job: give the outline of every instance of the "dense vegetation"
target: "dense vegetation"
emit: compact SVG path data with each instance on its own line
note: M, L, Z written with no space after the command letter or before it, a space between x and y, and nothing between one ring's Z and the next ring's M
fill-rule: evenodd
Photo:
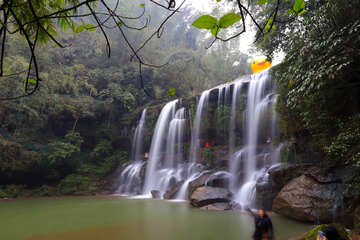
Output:
M0 122L2 131L0 167L0 178L4 184L33 182L35 187L41 187L44 181L57 186L59 192L67 192L59 181L69 175L70 182L87 182L86 178L105 178L128 158L128 143L121 141L121 130L135 119L145 107L164 103L169 99L156 100L143 93L143 89L156 98L167 96L168 89L176 88L175 97L184 98L195 95L211 87L250 73L247 55L239 52L240 38L234 38L229 41L212 43L213 39L218 40L223 37L218 30L212 31L213 36L189 26L202 14L187 7L175 14L166 23L160 39L152 39L138 52L142 60L158 65L168 62L163 68L142 67L143 87L140 81L139 60L129 63L132 52L122 35L112 29L104 29L111 47L111 59L107 53L107 40L98 27L93 31L97 21L89 16L67 23L49 21L63 30L57 30L57 44L37 46L35 50L41 82L25 81L28 77L26 69L32 56L28 49L27 40L19 32L6 37L2 42L5 50L1 70L3 76L0 82L0 95L4 98L23 95L25 85L30 91L38 84L36 93L28 97L10 101L0 101ZM257 48L265 53L270 58L279 51L285 54L283 63L272 69L273 78L277 83L278 100L276 106L284 135L289 139L297 138L304 149L322 151L326 157L322 163L326 169L343 165L360 165L360 116L359 111L360 77L360 39L359 35L360 21L360 3L355 0L308 0L303 10L304 1L267 1L251 2L249 6L261 27L254 26L258 32ZM151 20L144 30L139 31L129 28L122 28L133 47L137 50L159 26L169 13L158 6L146 4L145 16ZM141 2L123 0L117 14L139 16L145 7ZM223 106L215 111L212 122L224 121L229 124L230 106ZM220 19L215 25L220 29L221 17L229 12L222 1L210 15ZM228 140L228 125L219 130L220 137ZM154 127L157 115L155 111L149 115L149 125ZM145 25L145 19L136 19L131 22L135 26ZM231 8L236 12L239 5L239 1L234 1ZM89 10L79 7L78 11L84 14ZM75 31L65 31L64 24ZM151 139L147 135L145 139L148 145ZM242 139L236 139L237 144L242 144ZM44 151L31 151L35 147ZM359 188L355 180L353 187ZM208 51L203 48L212 45ZM29 34L34 30L29 27Z
M346 0L330 0L328 1L307 1L307 10L302 16L302 20L297 20L285 14L289 5L285 5L279 10L280 16L275 23L272 33L264 37L258 46L271 57L277 51L281 49L285 54L285 59L283 63L274 69L273 74L278 84L277 91L279 95L277 103L277 110L282 116L283 131L288 133L290 137L295 137L302 140L304 148L321 151L326 155L322 163L326 169L345 165L352 166L360 166L360 120L359 107L360 101L359 97L360 93L360 34L359 30L360 24L360 1ZM358 178L354 180L353 187L359 188ZM264 13L260 12L259 17Z
M17 189L21 189L26 183L28 188L36 188L46 192L48 188L43 183L51 185L52 193L69 194L75 191L94 190L89 188L88 180L103 179L129 159L130 144L121 140L121 130L135 119L143 108L169 101L166 99L161 101L155 100L144 94L139 78L139 70L138 63L129 63L131 52L123 37L113 30L105 30L111 44L112 55L108 58L106 50L106 41L98 27L96 30L86 29L77 34L57 29L58 40L65 48L50 44L38 45L35 50L39 69L40 82L36 92L28 97L7 101L0 101L0 124L2 132L1 140L0 177L3 191L1 195L13 196L15 186L9 184L18 184ZM184 14L191 9L188 7L181 13L176 14L165 26L165 30L160 40L152 39L140 53L141 57L155 64L170 63L161 68L142 67L142 76L146 91L157 98L165 97L169 88L176 88L175 97L185 98L199 93L206 89L250 73L249 57L237 50L238 41L221 44L207 52L202 44L208 40L209 36L197 33L195 28L189 27L194 18ZM4 76L0 82L0 97L13 97L23 94L27 75L26 71L31 56L25 38L19 34L9 35L4 43ZM167 13L154 5L147 8L146 14L154 16L146 30L141 31L124 29L133 46L139 47L159 25ZM120 1L119 14L135 15L143 10L138 1ZM96 24L94 19L85 17L73 23L80 25ZM79 182L81 189L76 190L69 182ZM33 89L35 82L28 81L28 90ZM86 13L86 9L79 8L80 13ZM141 19L133 24L142 25ZM153 124L157 121L154 115Z

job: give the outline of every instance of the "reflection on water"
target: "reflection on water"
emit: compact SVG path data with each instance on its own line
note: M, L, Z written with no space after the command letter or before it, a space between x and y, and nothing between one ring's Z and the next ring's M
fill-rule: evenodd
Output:
M239 239L250 240L254 227L254 219L251 214L228 211L219 212L215 211L205 211L191 207L187 202L173 202L161 200L145 199L128 199L109 196L105 197L83 197L49 198L18 200L11 202L0 202L0 227L1 239L25 239L29 240L56 239L129 239L135 240L150 239L170 239L174 240L181 239L227 239ZM313 226L287 219L275 214L269 214L274 225L276 239L284 240L309 230Z

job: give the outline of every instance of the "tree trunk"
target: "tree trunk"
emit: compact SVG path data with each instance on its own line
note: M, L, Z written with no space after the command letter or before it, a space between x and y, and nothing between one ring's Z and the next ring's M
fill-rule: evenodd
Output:
M72 134L73 134L77 123L80 116L81 110L80 108L79 111L80 112L78 112L76 120L73 127L71 135Z

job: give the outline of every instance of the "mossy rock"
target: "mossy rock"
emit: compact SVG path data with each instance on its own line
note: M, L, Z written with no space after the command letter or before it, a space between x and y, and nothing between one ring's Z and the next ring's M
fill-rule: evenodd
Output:
M302 237L298 238L295 239L299 240L316 240L318 235L318 231L322 231L325 232L325 228L329 226L334 227L336 228L340 236L340 240L349 240L348 235L344 228L341 225L337 224L331 223L329 224L322 224L306 233L306 234L300 236Z

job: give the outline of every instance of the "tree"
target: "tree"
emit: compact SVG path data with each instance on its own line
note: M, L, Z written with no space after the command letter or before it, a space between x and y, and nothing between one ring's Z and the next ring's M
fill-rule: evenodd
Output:
M360 99L360 63L359 59L360 47L360 17L358 13L360 9L359 1L347 0L333 0L331 1L308 1L307 5L312 7L312 11L304 14L301 21L293 21L290 25L295 26L286 37L280 32L287 31L281 19L274 24L273 38L264 38L260 47L264 49L270 45L275 46L268 51L268 55L281 46L286 55L284 63L275 68L273 73L278 82L278 92L277 109L287 120L297 124L297 128L305 128L309 130L313 138L312 145L325 153L327 158L324 163L328 168L348 163L359 164L360 160L359 156L360 150L358 143L360 139L359 109Z
M131 61L135 58L139 66L139 76L142 87L146 94L152 97L143 84L142 66L147 66L157 68L167 64L148 64L140 55L140 51L149 43L152 38L160 38L163 32L163 28L166 22L171 18L175 16L186 1L185 0L178 4L174 1L170 1L167 6L158 3L152 0L150 2L156 4L157 7L166 9L169 14L165 18L148 38L143 41L139 46L135 47L128 37L128 30L142 30L148 27L152 16L144 16L145 10L145 4L139 4L143 10L139 15L129 14L131 16L122 16L123 8L130 4L120 0L116 0L114 4L105 0L55 0L51 1L39 0L4 0L0 6L2 25L0 29L0 37L2 40L2 44L0 56L0 77L7 77L14 74L27 73L25 79L20 80L25 83L25 94L2 98L5 99L11 99L18 98L30 95L36 91L39 87L39 83L43 79L38 62L36 48L39 44L52 43L61 48L66 48L66 45L57 40L59 29L65 30L69 29L75 33L80 33L86 30L91 32L98 28L101 31L106 42L106 53L109 58L111 54L111 45L107 35L107 29L117 28L124 42L130 49L132 53ZM268 25L270 25L270 31L277 16L278 9L281 1L279 0L273 10L269 12L267 24L261 27L251 13L250 4L247 8L238 0L236 3L239 10L239 14L229 13L222 18L211 27L212 32L215 37L214 42L217 40L227 41L240 35L246 31L246 26L245 17L249 16L253 22L263 34ZM5 74L4 69L4 60L7 50L5 44L9 35L19 34L23 35L28 46L27 56L29 59L28 69L23 69L19 71ZM229 26L242 19L241 31L227 39L220 38L218 34L221 29ZM302 14L304 5L304 0L296 0L292 11L296 14ZM134 27L130 26L129 21L139 20L143 22L143 27ZM188 46L194 48L194 42L189 31L187 31L187 35ZM258 0L258 6L266 4L269 0ZM173 96L175 92L175 88L171 88L167 95ZM170 36L170 48L172 44L171 35ZM215 21L210 16L211 21ZM158 16L155 20L159 20ZM56 24L53 20L57 20Z

